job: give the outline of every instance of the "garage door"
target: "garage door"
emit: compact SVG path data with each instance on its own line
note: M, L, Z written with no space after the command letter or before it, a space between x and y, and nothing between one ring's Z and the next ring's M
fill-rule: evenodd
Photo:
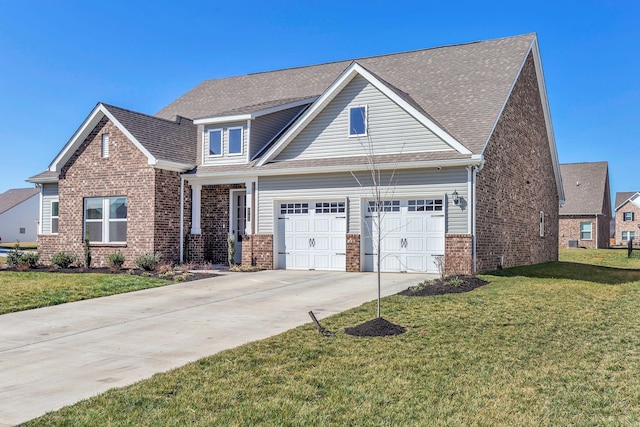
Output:
M443 199L410 199L406 200L385 200L378 210L373 202L369 202L367 211L365 236L374 236L365 240L365 271L377 271L377 237L379 233L376 228L380 228L382 237L381 246L381 271L390 272L423 272L438 273L435 263L436 256L444 256L445 215ZM381 218L380 227L376 227L378 214Z
M346 261L346 236L346 213L344 201L318 201L314 202L295 202L279 203L278 230L278 269L331 270L345 271Z

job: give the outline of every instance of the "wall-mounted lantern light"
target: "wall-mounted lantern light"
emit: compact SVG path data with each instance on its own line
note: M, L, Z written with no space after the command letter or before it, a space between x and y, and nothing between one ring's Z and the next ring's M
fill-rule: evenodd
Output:
M454 192L452 194L453 203L456 205L460 204L459 203L459 196L456 190L454 190Z

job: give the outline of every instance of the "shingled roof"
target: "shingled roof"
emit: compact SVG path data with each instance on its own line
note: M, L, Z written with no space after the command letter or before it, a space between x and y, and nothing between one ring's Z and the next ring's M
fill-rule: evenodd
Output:
M610 197L607 186L608 178L608 162L589 162L583 163L561 164L560 167L566 202L560 209L560 215L591 214L605 214L602 206L606 206L605 199Z
M37 188L23 188L19 189L12 189L8 190L0 195L0 214L5 212L21 203L38 194L40 190Z
M377 76L430 116L450 134L474 153L481 152L491 133L509 93L536 38L535 33L520 36L357 59L355 61ZM179 116L192 118L213 117L229 111L244 111L246 106L276 103L280 100L308 98L321 95L354 60L348 60L304 67L294 68L205 81L194 88L158 112L156 116L167 119Z
M179 116L172 120L167 120L102 103L107 109L155 158L168 161L196 165L197 126L193 124L191 120Z
M640 193L640 192L618 192L616 193L615 204L615 210L616 210L623 204L632 197L636 194Z

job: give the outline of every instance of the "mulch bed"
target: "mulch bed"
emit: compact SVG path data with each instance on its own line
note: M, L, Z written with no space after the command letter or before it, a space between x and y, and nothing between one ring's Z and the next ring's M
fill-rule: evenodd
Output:
M350 335L363 337L364 336L374 337L398 335L403 333L407 330L399 325L394 324L381 317L371 320L352 328L345 328L345 333Z
M80 267L59 268L43 266L37 267L39 268L24 270L26 272L43 272L56 273L79 274L86 273L109 274L121 274L141 276L156 278L172 281L173 277L163 276L159 273L154 271L148 272L138 269L122 269L117 271L113 271L107 267L98 267L89 269ZM196 272L191 272L182 278L181 282L185 282L218 276L219 274L213 272L203 271L198 271ZM22 271L15 268L0 268L0 273L3 271ZM182 274L175 272L176 276Z
M455 293L461 293L468 292L490 283L476 277L470 276L457 276L462 282L458 284L449 284L447 279L443 281L439 279L434 280L433 283L426 285L420 289L413 289L409 288L398 293L398 295L409 296L431 296Z

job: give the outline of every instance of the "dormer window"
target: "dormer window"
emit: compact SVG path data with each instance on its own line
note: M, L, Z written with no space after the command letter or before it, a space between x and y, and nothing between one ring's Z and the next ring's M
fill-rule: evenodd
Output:
M218 156L222 155L222 129L212 129L214 130L209 130L208 134L209 138L209 156Z
M242 154L242 150L243 144L242 145L243 134L242 136L243 130L240 126L236 128L228 128L229 142L229 154Z
M357 107L351 107L349 110L349 136L367 136L367 106L359 106Z
M244 151L243 130L243 126L238 126L234 127L225 127L205 130L205 145L204 143L205 154L208 149L208 157L216 157L237 156L242 155Z
M102 134L101 141L101 152L102 158L108 158L109 156L109 135L109 133Z

